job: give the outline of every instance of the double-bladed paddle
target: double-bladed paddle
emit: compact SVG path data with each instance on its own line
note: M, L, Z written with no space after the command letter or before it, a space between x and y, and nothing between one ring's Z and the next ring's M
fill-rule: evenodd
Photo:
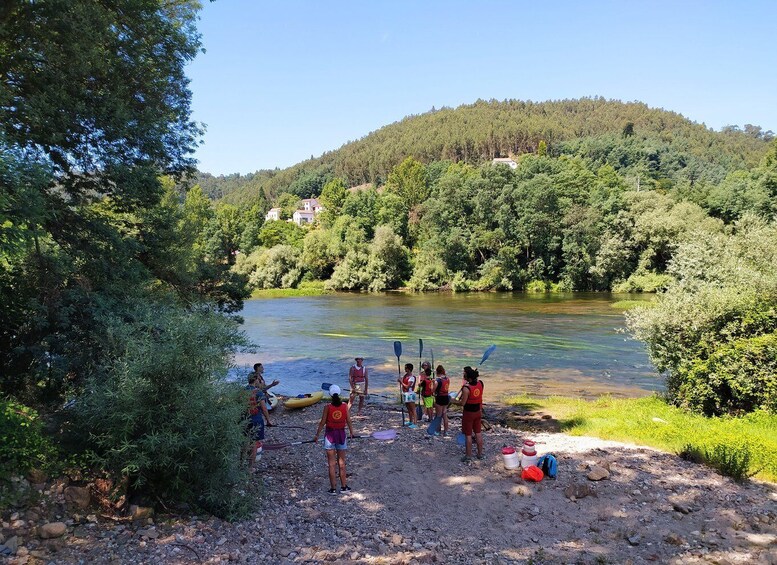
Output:
M321 385L321 389L325 391L329 391L329 389L334 383L323 382ZM387 396L374 393L366 393L369 395L374 396L378 396L384 398L391 398ZM341 390L350 392L350 388L342 388L341 386Z
M398 369L398 374L401 381L401 376L400 359L402 352L402 346L400 341L395 341L393 342L395 356L397 357ZM405 425L404 408L402 393L402 387L401 382L399 383L400 389L400 409L402 417L402 423L403 429Z
M312 443L315 443L315 440L306 440L302 441L286 442L281 443L267 444L263 444L262 449L266 451L276 450L296 445Z

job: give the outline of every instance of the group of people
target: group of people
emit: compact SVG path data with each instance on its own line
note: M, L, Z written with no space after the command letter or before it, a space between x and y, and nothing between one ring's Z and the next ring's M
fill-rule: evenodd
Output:
M452 397L450 393L450 381L443 366L437 365L433 379L431 363L424 361L421 366L420 379L413 374L414 367L412 363L405 364L405 375L398 378L403 402L407 410L409 419L408 427L415 430L418 426L419 414L417 403L420 395L421 419L425 415L429 422L437 419L441 425L432 434L446 436L449 428L448 417L448 408L451 403L462 406L462 432L465 437L465 455L461 461L470 462L472 455L472 440L474 435L477 451L477 458L481 459L483 455L482 430L482 413L483 383L479 378L478 370L468 366L464 368L462 386L458 394Z
M419 394L421 399L422 414L431 422L437 418L439 423L438 429L433 431L434 435L446 437L449 430L448 408L451 403L463 406L462 431L465 437L465 454L461 461L469 462L472 457L474 436L478 460L483 457L482 413L483 384L476 369L468 366L463 369L461 390L453 397L450 393L450 380L443 365L437 365L433 378L431 362L424 361L418 378L413 373L414 367L412 363L405 364L405 374L398 379L403 402L408 412L410 429L417 429L419 419L416 408ZM342 398L342 391L338 385L332 385L329 389L331 400L324 408L313 441L317 443L323 430L330 486L329 494L336 495L338 474L340 482L340 493L352 490L347 484L346 461L347 440L346 427L352 439L354 435L350 413L351 408L358 399L357 415L361 415L368 395L369 380L363 357L356 357L354 365L349 368L348 378L350 386L350 394L347 403ZM267 406L267 390L279 383L278 379L267 385L263 377L264 367L258 362L248 380L249 399L248 420L245 431L250 438L249 468L253 471L257 450L264 438L265 419L268 427L272 427Z

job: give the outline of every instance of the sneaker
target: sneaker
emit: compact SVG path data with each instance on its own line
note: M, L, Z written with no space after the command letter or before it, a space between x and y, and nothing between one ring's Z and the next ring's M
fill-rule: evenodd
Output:
M469 463L471 462L471 458L466 456L464 456L461 458L461 462L464 463Z
M440 437L441 434L439 432L435 432L433 433L434 437Z
M417 429L418 425L417 427L416 425L411 423L407 426L411 429Z
M342 492L347 492L352 490L351 487L347 486L342 486L340 490Z
M328 494L332 495L336 495L337 494L337 490L335 488L331 488L328 490Z
M479 460L482 460L484 456L480 454L479 454L475 457Z

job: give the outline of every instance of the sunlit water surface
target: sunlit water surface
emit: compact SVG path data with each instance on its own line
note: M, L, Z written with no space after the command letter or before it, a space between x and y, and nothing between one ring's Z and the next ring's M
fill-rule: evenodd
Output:
M644 346L624 333L624 314L610 305L623 297L604 294L530 295L515 293L439 294L340 294L310 297L247 300L243 312L245 332L259 348L255 355L238 355L232 378L244 379L251 365L258 360L264 363L266 380L280 379L277 393L291 395L319 390L324 382L347 386L347 372L356 355L363 356L370 373L370 392L396 391L397 361L392 343L398 339L402 345L402 361L419 365L419 339L423 339L424 358L445 366L449 376L459 377L464 365L476 366L490 343L498 348L479 369L491 401L507 393L556 394L591 397L606 393L622 396L638 396L662 389L662 382L647 358Z

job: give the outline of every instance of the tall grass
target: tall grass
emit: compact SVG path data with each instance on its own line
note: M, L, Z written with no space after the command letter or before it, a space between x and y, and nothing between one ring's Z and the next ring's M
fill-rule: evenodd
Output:
M633 399L622 399L605 396L593 401L560 397L540 398L519 396L508 399L509 404L532 405L551 414L560 421L563 430L572 435L587 435L613 440L640 444L675 453L694 451L711 457L701 459L725 473L725 460L730 454L722 446L732 446L749 455L744 464L739 462L741 476L754 475L760 479L777 482L777 415L761 411L741 417L707 417L685 411L668 404L656 396Z

